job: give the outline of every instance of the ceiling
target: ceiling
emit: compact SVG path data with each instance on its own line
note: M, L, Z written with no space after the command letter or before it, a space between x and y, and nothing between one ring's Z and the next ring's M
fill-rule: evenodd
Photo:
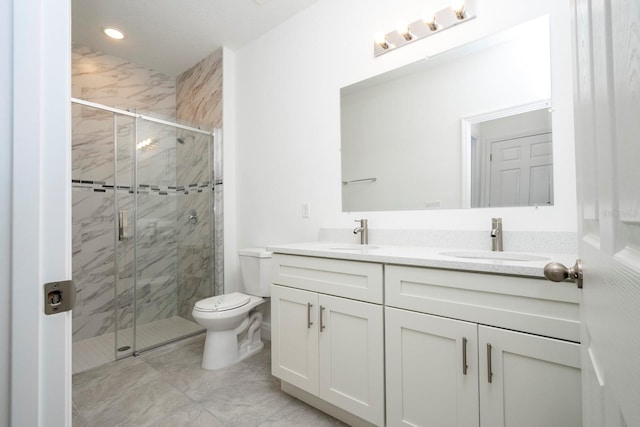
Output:
M72 0L72 41L90 47L108 54L120 57L171 76L176 76L193 66L221 46L236 50L267 32L317 1L313 0ZM107 38L102 31L105 26L115 26L126 34L125 39L118 41Z

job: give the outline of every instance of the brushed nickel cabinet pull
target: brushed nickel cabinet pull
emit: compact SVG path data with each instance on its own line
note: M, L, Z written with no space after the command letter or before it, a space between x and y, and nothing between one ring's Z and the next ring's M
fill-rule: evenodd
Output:
M313 323L311 320L311 309L313 306L313 304L309 303L307 303L307 323L308 328L312 328L310 327L314 324Z
M492 347L488 342L487 347L487 358L488 378L488 383L492 383L492 375L493 377L492 368L492 363L491 359Z
M325 326L323 323L323 312L325 309L326 308L321 305L320 308L320 329L321 333L325 328Z
M462 337L462 343L463 369L463 375L467 375L468 366L467 361L467 341L468 341L466 337Z

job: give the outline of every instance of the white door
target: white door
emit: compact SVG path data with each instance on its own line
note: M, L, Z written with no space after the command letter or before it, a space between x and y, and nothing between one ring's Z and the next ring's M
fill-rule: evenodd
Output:
M387 426L433 426L468 427L479 426L477 324L387 307L385 313L386 379L387 399Z
M575 117L579 226L580 241L579 252L583 261L585 281L582 295L583 401L585 426L640 426L640 142L640 35L640 3L636 0L574 0L576 60Z
M318 395L319 380L318 353L318 311L318 293L275 285L271 286L272 356L272 374L280 379L312 394Z
M71 279L71 223L70 62L70 0L53 1L45 0L13 0L13 156L11 236L11 334L11 426L71 426L71 312L45 316L43 283Z
M552 133L545 133L499 141L491 142L490 173L490 185L489 206L528 206L553 204L552 161Z
M382 306L353 300L325 295L319 295L320 308L319 326L320 378L319 397L376 425L384 425L384 366L383 319Z
M495 427L582 427L582 420L580 394L581 386L580 361L580 344L480 325L478 329L478 348L480 372L479 380L480 402L480 425Z

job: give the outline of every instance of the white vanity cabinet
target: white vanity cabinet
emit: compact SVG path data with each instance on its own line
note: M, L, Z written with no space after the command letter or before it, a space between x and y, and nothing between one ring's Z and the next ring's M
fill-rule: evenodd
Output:
M283 381L283 388L292 386L374 425L384 425L384 355L382 290L383 270L380 264L274 254L272 259L273 281L271 299L272 339L272 374Z
M479 418L477 324L387 307L385 311L387 422L388 426L477 426Z
M540 279L389 265L385 270L385 314L387 426L440 426L555 426L560 427L581 426L580 355L579 338L579 317L578 292L572 284L554 284Z

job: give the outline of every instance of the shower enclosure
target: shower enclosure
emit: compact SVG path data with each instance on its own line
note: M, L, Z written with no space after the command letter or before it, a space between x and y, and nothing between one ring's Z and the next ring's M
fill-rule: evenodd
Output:
M72 100L73 269L77 292L77 304L73 311L73 347L74 373L202 331L190 316L195 301L215 294L214 276L216 229L220 227L214 211L221 198L216 196L220 179L220 130L205 131L164 120L80 100Z

